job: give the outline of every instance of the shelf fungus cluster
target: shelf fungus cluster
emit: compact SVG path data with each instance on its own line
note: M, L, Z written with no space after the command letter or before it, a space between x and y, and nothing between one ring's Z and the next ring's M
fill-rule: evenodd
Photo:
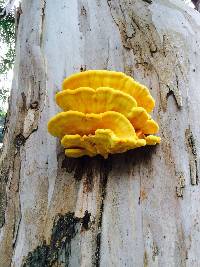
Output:
M65 150L65 154L69 157L80 157L84 155L93 156L100 154L107 159L108 154L121 153L131 149L147 145L154 145L160 142L160 137L153 135L158 132L159 128L157 123L152 119L149 113L153 110L155 103L147 88L128 76L120 72L100 70L91 70L71 75L63 81L63 90L55 95L56 102L63 111L59 113L50 120L48 124L48 130L52 135L61 139L61 143Z

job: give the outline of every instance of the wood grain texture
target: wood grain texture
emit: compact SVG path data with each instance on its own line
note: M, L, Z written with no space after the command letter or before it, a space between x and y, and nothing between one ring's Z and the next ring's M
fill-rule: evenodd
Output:
M0 218L0 267L39 266L138 266L200 266L200 230L199 226L200 210L199 168L200 136L199 118L200 100L199 88L200 80L199 54L200 36L200 15L180 1L164 0L149 1L135 0L64 0L54 1L35 0L22 2L18 31L15 69L3 150L1 155ZM107 69L125 72L150 88L151 93L156 100L156 106L153 116L160 126L161 144L153 148L149 147L132 151L119 155L114 155L105 160L100 157L91 158L67 159L58 141L47 133L47 121L59 111L54 100L55 93L61 89L62 80L72 73L89 69Z

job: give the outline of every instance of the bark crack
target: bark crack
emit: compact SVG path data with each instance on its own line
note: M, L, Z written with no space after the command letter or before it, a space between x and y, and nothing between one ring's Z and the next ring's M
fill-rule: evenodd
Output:
M185 178L182 173L179 177L178 184L176 187L176 193L177 197L179 197L183 198L184 189L185 187Z
M19 230L22 217L21 211L21 207L20 198L18 194L19 200L19 215L18 213L19 218L18 219L15 213L15 221L16 223L14 224L13 235L13 256L14 254L18 238ZM21 171L21 167L20 165L20 169Z
M189 156L189 161L190 177L191 185L198 185L199 176L198 171L197 154L196 148L195 139L192 132L190 128L188 130L187 128L185 132L186 144Z
M108 38L108 41L107 54L106 62L105 67L106 65L105 69L108 69L109 60L110 56L110 42Z
M112 168L111 162L108 158L108 160L104 160L101 162L100 173L101 195L100 193L101 204L100 202L99 216L97 219L97 230L96 243L95 260L94 265L97 267L101 266L100 265L100 261L101 245L101 239L102 223L104 207L104 200L106 196L106 190L108 178L108 176Z
M149 4L152 4L152 0L142 0L145 2Z
M45 12L46 4L46 0L43 0L43 6L41 10L42 10L41 19L41 25L40 40L40 48L42 45L43 34L44 26Z

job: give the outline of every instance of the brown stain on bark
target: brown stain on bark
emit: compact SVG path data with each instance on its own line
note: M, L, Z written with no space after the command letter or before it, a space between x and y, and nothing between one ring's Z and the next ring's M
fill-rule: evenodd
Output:
M75 180L79 181L83 179L83 181L84 193L91 192L93 189L93 181L95 173L95 168L97 168L98 162L98 157L94 158L93 159L85 156L78 159L74 159L65 157L62 162L62 168L63 168L69 173L73 173L73 176Z
M144 252L143 261L143 265L144 267L148 267L148 255L146 251Z
M80 0L78 0L78 4L79 20L79 26L78 24L81 34L82 32L84 36L86 35L89 30L90 32L90 19L89 8L87 2Z
M148 198L147 193L142 187L140 190L140 203L147 199Z
M153 242L152 255L152 260L155 262L156 257L159 255L159 249L155 242Z

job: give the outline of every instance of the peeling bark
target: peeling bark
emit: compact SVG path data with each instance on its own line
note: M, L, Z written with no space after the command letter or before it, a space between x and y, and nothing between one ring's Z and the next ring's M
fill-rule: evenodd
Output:
M200 35L200 18L198 13L177 0L155 1L129 0L91 0L57 1L55 10L55 3L49 0L22 1L18 26L15 70L0 167L0 267L43 266L199 266L200 233L198 223L200 215L200 191L198 182L199 176L200 130L198 111L200 107L199 85L200 81L199 55ZM152 148L142 148L119 155L112 155L106 161L100 157L73 159L65 158L63 150L58 141L47 133L47 123L50 117L59 111L54 101L54 95L60 89L63 78L73 73L88 69L110 69L124 72L149 87L152 95L156 100L156 107L153 116L159 123L162 142L159 146Z

